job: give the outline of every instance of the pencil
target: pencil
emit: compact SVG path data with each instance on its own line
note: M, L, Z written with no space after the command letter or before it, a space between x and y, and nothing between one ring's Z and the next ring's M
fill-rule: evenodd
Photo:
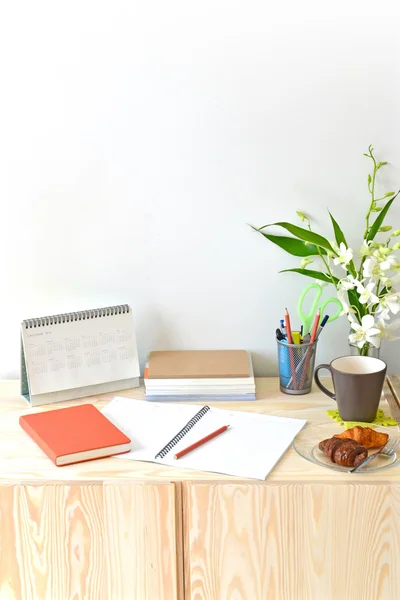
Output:
M290 317L287 308L285 308L285 312L284 314L286 330L287 340L288 345L293 343L291 328ZM289 356L293 382L293 389L297 389L296 371L295 366L295 362L292 348L289 348Z
M286 332L288 344L292 344L292 334L291 330L290 317L287 308L285 308L285 314L284 312L285 322Z
M212 439L221 434L229 428L229 425L226 425L213 432L201 439L186 448L175 454L174 459L178 459Z
M313 354L314 350L309 347L306 353L306 359L303 371L301 376L300 383L300 389L303 389L304 384L305 380L308 370L312 354ZM314 342L317 338L317 334L320 317L320 310L318 310L316 314L313 326L310 340L310 344Z
M317 335L318 327L320 319L320 310L318 310L316 314L312 330L311 338L310 341L311 343L315 341Z

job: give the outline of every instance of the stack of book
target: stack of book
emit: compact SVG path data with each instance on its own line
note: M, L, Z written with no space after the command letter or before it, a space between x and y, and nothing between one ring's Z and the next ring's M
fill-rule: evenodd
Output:
M156 351L150 353L149 360L145 370L144 379L146 391L146 399L158 401L165 400L255 400L255 383L250 353L243 350L214 350L210 351Z

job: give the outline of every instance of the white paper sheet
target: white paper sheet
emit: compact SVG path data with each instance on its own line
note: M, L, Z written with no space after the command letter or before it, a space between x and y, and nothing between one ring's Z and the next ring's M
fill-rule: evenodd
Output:
M176 467L222 473L248 478L264 479L287 450L295 437L305 424L305 420L278 417L267 415L212 408L203 417L164 458L154 458L158 451L167 444L200 409L200 405L167 405L116 397L103 409L103 413L132 440L132 451L117 458L149 461ZM174 458L174 454L224 425L230 425L228 430L178 460Z

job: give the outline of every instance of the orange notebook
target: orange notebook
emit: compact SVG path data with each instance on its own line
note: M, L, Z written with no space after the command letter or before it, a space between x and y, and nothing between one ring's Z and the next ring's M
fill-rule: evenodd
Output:
M62 466L73 463L105 457L130 451L132 441L115 426L92 404L81 404L81 405L21 416L19 420L20 425L57 466Z

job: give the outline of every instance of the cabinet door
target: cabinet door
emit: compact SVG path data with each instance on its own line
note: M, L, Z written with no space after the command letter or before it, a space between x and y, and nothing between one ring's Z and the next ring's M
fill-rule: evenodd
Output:
M185 600L352 600L359 598L365 600L398 600L400 576L400 487L383 484L281 484L188 483L184 485L183 503L184 515Z
M106 600L182 600L182 541L180 495L175 494L175 484L133 484L105 484L106 525L105 532L107 585Z
M173 484L146 484L129 482L121 484L56 484L0 486L0 600L63 600L75 598L81 600L177 600L181 584L177 560L177 533L175 489Z

